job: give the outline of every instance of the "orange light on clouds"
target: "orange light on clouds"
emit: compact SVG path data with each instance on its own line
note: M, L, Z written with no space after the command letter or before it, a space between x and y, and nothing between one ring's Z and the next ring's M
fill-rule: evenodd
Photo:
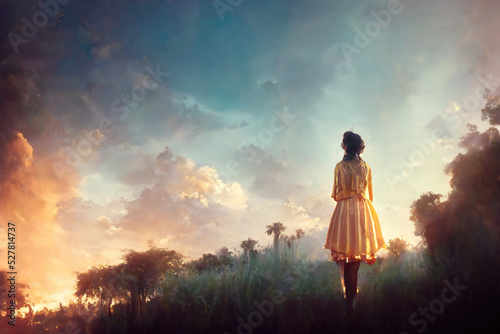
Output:
M64 240L64 232L59 225L54 223L54 217L58 210L57 203L76 194L76 188L71 187L71 176L62 182L51 172L51 156L38 155L22 133L18 132L16 138L8 145L10 171L9 180L0 187L0 192L2 199L0 203L0 220L4 223L8 221L16 223L16 255L17 277L18 282L28 285L29 300L37 305L41 305L58 301L65 302L71 295L73 288L73 274L67 266L70 261ZM1 239L1 248L6 250L6 240ZM5 265L3 260L0 269L5 270ZM50 300L43 297L51 295Z

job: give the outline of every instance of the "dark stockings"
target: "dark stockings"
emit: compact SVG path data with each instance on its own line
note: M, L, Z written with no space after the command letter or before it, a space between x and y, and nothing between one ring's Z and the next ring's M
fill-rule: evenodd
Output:
M361 261L358 261L346 263L344 260L338 262L340 268L341 280L344 291L344 297L345 297L347 313L350 314L353 312L353 305L354 299L357 293L357 276Z

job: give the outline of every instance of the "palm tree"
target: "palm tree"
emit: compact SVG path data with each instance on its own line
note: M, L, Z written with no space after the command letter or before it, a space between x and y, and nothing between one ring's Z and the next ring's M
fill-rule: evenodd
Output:
M244 251L244 255L245 253L247 257L247 261L246 268L247 266L246 281L244 282L248 282L248 278L250 277L250 273L252 264L251 258L255 255L256 251L254 249L255 247L258 243L259 242L248 237L248 239L241 242L240 246Z
M292 258L293 259L294 257L294 241L296 240L296 236L294 235L293 235L287 238L287 245L291 252Z
M299 254L299 248L300 244L299 243L299 239L301 239L305 234L305 233L302 229L298 229L297 228L296 233L295 237L296 235L297 245L297 257Z
M275 254L277 258L278 256L278 244L279 238L281 233L286 230L286 227L280 222L276 222L271 225L266 226L266 233L271 236L272 234L274 238L274 242Z
M248 237L248 239L241 242L240 246L244 251L245 254L253 254L255 251L255 247L258 243L259 242Z

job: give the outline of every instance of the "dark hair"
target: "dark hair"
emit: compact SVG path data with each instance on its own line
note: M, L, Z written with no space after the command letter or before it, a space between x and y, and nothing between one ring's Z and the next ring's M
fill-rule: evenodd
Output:
M350 131L344 133L342 142L341 147L346 151L346 155L344 156L344 160L350 160L354 158L356 154L361 154L365 147L364 142L361 137L357 134Z

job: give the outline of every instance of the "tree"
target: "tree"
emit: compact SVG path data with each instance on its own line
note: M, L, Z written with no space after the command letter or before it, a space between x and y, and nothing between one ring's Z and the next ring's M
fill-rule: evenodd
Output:
M462 136L458 146L466 149L469 151L472 149L484 149L489 146L494 139L500 136L498 129L494 127L490 127L489 129L482 133L479 132L476 125L468 123L467 127L469 131L466 135Z
M267 226L266 227L266 233L271 236L272 234L274 238L274 244L275 254L277 258L278 256L278 245L280 234L286 230L286 227L280 222L276 222L272 224Z
M76 273L77 282L77 286L75 294L76 297L80 298L84 296L87 298L100 298L100 303L102 306L102 300L101 287L102 283L101 278L101 268L93 267L82 273Z
M183 261L183 256L179 253L173 250L169 250L153 246L144 252L131 251L123 256L124 262L123 272L128 276L130 284L130 296L131 300L132 314L136 315L138 311L142 311L146 298L154 296L156 288L160 283L166 274L175 274L181 268Z
M409 245L404 239L400 238L389 239L389 244L388 249L390 253L391 254L397 257L401 256L402 255L407 252Z
M474 134L478 137L487 137L488 141L483 145L473 145L469 146L466 154L459 154L455 158L445 169L446 173L451 175L450 185L452 186L453 191L449 198L453 198L453 208L463 210L467 207L469 213L475 212L474 215L481 216L480 220L485 223L500 226L500 204L495 199L500 197L500 179L498 171L500 170L500 134L496 128L491 128L481 134L477 130L476 126L469 126L470 133L463 137L471 136Z
M241 242L240 246L243 250L246 255L250 256L255 254L255 247L258 243L259 242L248 237L248 239Z
M111 306L114 300L127 297L128 283L123 276L122 270L122 266L118 265L119 266L105 266L93 267L82 273L77 273L77 286L75 296L80 299L85 296L87 298L98 298L101 307L105 307L108 316L111 316Z
M296 236L294 235L291 236L286 238L286 240L288 248L290 248L293 252L293 244L296 239Z
M214 270L219 271L223 269L224 268L224 264L216 255L212 254L203 254L202 257L197 260L193 261L193 267L197 272L201 273L201 272Z
M436 261L435 252L438 247L444 243L447 230L447 202L441 202L442 195L429 192L428 193L422 194L419 199L413 202L410 208L411 215L410 218L415 224L415 235L423 237L427 244L433 260Z
M296 236L295 234L297 241L297 256L299 253L299 248L300 244L299 241L305 234L305 233L302 229L298 229L294 232L296 232Z
M233 252L229 251L230 250L226 247L223 247L217 251L216 254L220 261L222 266L225 268L232 265L234 261L233 256Z
M500 125L500 96L492 94L490 90L486 89L483 96L487 101L484 108L481 111L481 118L484 122L484 120L488 120L491 125Z
M286 244L290 250L292 255L292 259L294 256L294 243L296 239L297 239L295 235L293 235L289 237L285 236Z
M155 247L151 242L149 250L142 252L130 251L123 256L124 262L115 266L105 266L93 267L82 273L77 273L77 285L75 295L80 299L82 297L99 299L100 305L106 308L107 314L111 316L111 304L118 299L130 298L130 312L133 317L137 316L138 312L142 310L144 304L148 298L152 298L156 294L156 289L167 274L175 274L182 267L183 257L179 252Z

